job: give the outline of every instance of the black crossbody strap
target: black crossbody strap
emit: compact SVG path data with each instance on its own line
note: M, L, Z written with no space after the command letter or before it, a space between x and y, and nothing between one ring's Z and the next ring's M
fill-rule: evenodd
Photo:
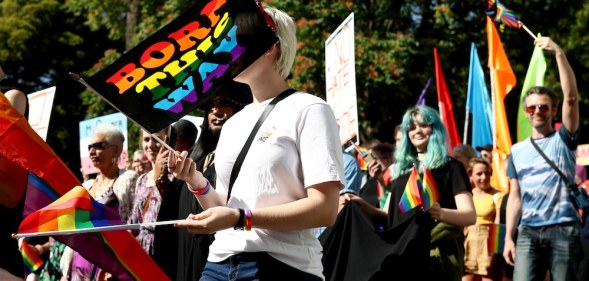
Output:
M256 123L238 156L234 164L230 177L230 182L228 187L227 202L229 201L231 194L232 188L237 178L242 165L245 158L254 139L257 132L267 117L273 109L276 104L283 99L296 92L296 90L292 89L287 89L275 98L268 104Z
M560 176L565 182L567 186L568 187L570 183L562 171L555 165L553 161L550 160L538 146L534 140L530 136L530 140L532 144L537 151L545 160Z

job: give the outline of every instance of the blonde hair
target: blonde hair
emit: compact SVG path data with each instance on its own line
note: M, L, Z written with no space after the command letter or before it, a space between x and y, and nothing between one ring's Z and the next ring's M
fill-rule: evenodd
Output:
M296 28L293 19L288 14L283 11L268 5L264 3L264 9L274 22L276 27L276 35L279 40L277 47L279 48L279 53L275 63L275 69L285 80L289 75L293 65L296 54L297 48Z

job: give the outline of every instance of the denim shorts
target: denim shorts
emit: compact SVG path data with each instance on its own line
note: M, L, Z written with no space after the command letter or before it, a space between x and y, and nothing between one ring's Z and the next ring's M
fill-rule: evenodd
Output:
M214 280L233 281L258 280L262 281L269 280L286 280L309 281L321 281L323 278L300 270L290 266L272 257L267 252L257 252L255 253L243 253L232 256L220 262L207 262L202 275L200 281L210 281Z

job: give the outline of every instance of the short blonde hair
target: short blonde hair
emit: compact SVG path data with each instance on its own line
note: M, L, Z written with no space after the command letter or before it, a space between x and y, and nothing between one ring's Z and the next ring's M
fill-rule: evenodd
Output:
M275 67L277 71L285 80L289 75L293 65L296 54L297 48L296 28L293 19L288 14L283 11L268 5L264 3L264 9L274 22L276 27L276 35L279 41L278 48L279 46L279 53L275 63Z

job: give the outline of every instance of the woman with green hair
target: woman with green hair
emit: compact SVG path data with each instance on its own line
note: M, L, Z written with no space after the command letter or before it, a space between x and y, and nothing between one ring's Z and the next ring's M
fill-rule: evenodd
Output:
M436 110L426 106L415 106L405 112L401 126L402 138L396 150L390 194L383 210L376 209L358 197L349 195L347 199L358 203L364 212L370 216L377 219L377 223L382 225L386 219L386 230L380 233L384 239L394 245L393 254L383 261L380 274L411 277L416 279L437 280L461 280L464 260L463 227L475 224L476 216L469 179L463 165L449 155L445 129ZM439 199L426 213L421 207L416 207L404 212L398 206L414 166L417 168L422 179L424 168L428 169L438 189Z
M401 142L395 153L395 160L396 164L393 170L392 194L388 211L389 223L392 227L403 221L416 212L421 212L420 208L415 208L405 213L401 212L398 205L411 171L414 165L422 175L424 167L430 171L439 193L439 200L428 211L431 218L430 265L431 274L438 280L460 280L463 272L464 251L463 246L463 227L474 224L476 220L476 214L473 202L469 178L462 164L449 156L445 129L437 112L432 108L425 106L417 106L410 109L404 114L401 126L403 134Z

